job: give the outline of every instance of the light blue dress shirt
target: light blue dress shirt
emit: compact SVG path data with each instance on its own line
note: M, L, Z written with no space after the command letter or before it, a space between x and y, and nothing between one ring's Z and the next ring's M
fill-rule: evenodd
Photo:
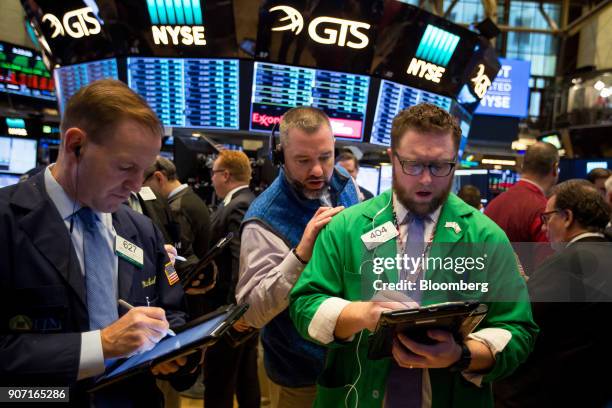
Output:
M103 373L105 369L100 329L82 333L79 366L77 380L95 376ZM66 227L70 233L71 218L80 209L80 205L72 200L67 194L51 173L52 164L45 169L44 179L46 191L62 218ZM79 263L81 271L84 275L83 227L79 217L74 216L71 238ZM112 224L112 213L96 213L104 226L105 240L109 246L110 250L114 252L115 247L116 233ZM118 294L118 259L116 256L114 263L108 267L113 276L115 298Z

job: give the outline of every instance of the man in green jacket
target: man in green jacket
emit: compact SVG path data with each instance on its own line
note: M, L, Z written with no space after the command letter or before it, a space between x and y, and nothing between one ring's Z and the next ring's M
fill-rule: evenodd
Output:
M503 231L489 219L450 192L461 132L452 116L434 105L422 104L403 111L395 118L391 133L391 147L388 151L393 167L393 189L337 215L319 235L311 259L290 295L290 313L296 328L307 339L329 346L325 369L318 381L316 407L450 407L493 407L491 382L509 374L524 361L531 350L538 330L532 318L525 284L519 273L516 257ZM392 358L368 359L368 335L374 331L382 311L466 299L476 299L488 305L488 314L474 332L458 343L449 331L431 330L427 332L433 344L418 343L402 334L393 339ZM450 270L446 263L429 263L433 258L450 262Z

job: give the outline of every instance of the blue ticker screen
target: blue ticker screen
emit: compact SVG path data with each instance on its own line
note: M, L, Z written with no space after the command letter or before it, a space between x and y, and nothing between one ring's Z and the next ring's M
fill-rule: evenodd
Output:
M56 69L54 73L55 77L56 87L60 109L62 112L71 96L75 94L79 89L97 80L104 79L118 79L118 71L116 59L107 59L97 61L61 67Z
M369 87L369 77L365 76L338 72L267 63L255 62L252 95L250 129L260 131L269 131L280 121L280 117L289 109L296 106L312 106L321 109L327 113L330 118L333 133L336 137L348 140L361 140L365 120Z
M146 100L165 126L216 129L239 129L239 61L231 59L180 59L158 58L128 58L128 86L133 89Z
M451 98L399 84L386 80L382 80L381 82L370 142L374 144L389 146L392 123L395 116L402 110L414 105L425 102L433 104L450 112L451 104Z

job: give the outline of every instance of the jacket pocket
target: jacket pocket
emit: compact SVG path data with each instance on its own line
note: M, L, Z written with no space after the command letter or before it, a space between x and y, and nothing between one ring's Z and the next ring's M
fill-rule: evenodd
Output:
M50 285L37 287L12 289L11 291L5 291L3 295L6 300L5 306L6 308L3 312L2 325L10 332L16 333L23 332L38 332L43 333L64 331L66 326L66 321L68 314L68 300L65 286L61 285Z

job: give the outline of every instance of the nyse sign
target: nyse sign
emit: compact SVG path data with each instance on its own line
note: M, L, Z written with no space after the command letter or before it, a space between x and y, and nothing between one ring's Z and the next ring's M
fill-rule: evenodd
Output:
M310 38L319 44L334 45L356 49L362 49L368 46L369 42L369 38L366 32L370 29L370 24L362 22L326 16L321 16L313 19L308 26L308 33ZM278 20L280 22L289 21L289 23L283 26L272 27L272 31L290 31L297 35L302 31L304 24L303 16L295 9L289 6L275 6L268 11L273 12L282 12L286 15Z
M166 45L172 44L177 45L182 44L187 46L191 45L202 46L207 44L204 35L204 26L174 26L166 25L164 26L152 26L152 33L154 42L157 46L161 44Z
M487 93L481 101L481 105L489 107L506 109L510 109L510 105L511 99L510 95L512 91L512 82L509 80L512 66L503 64L497 76Z
M416 58L412 58L412 59L407 70L407 74L416 76L420 78L424 78L435 83L439 83L445 71L445 68L426 61L420 60Z
M54 15L49 13L43 15L42 22L49 22L54 31L51 35L51 38L55 38L59 36L63 36L67 35L73 38L81 38L85 36L95 35L101 32L101 26L90 7L86 7L68 12L64 15L61 21Z

